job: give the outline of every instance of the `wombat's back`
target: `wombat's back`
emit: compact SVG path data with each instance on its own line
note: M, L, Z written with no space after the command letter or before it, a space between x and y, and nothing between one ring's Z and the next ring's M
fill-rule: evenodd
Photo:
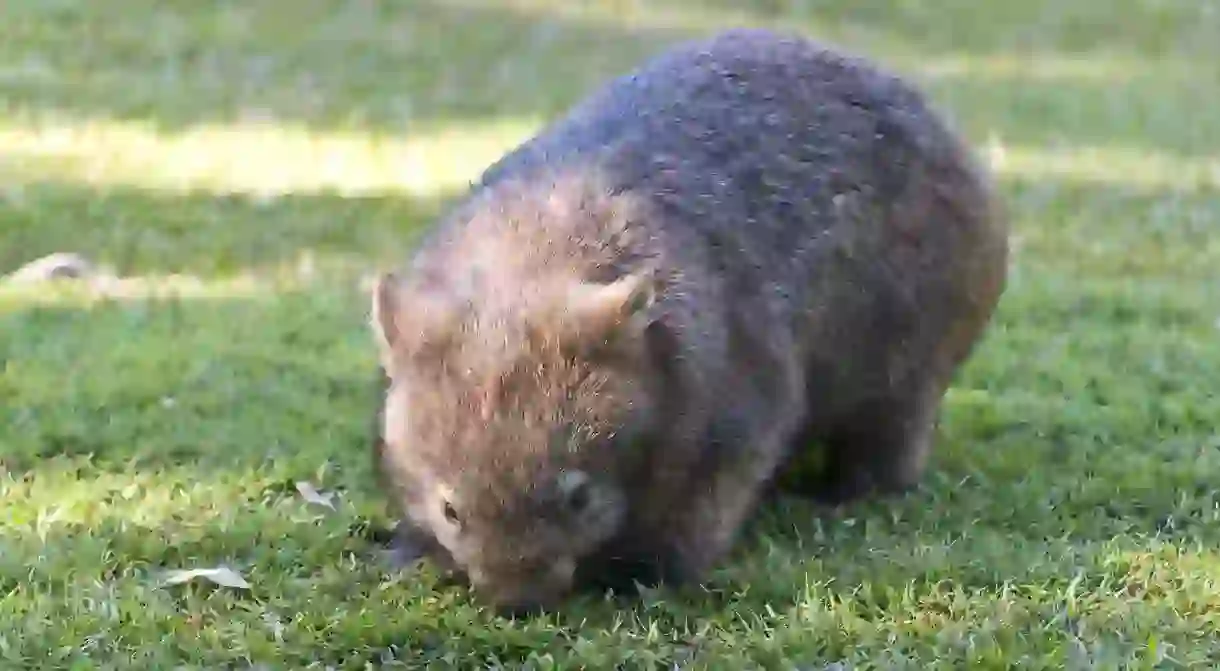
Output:
M611 187L644 193L685 223L736 236L734 244L798 251L822 230L835 224L831 196L862 191L874 200L899 197L912 160L960 162L962 149L916 89L867 61L798 36L757 29L735 29L709 39L679 44L637 69L608 83L538 135L501 159L484 173L481 183L492 186L506 177L521 178L540 169L555 172L599 169ZM792 226L795 218L813 226Z
M1003 289L1007 252L1007 226L981 165L916 88L870 61L795 35L759 29L738 29L679 45L605 85L561 119L490 167L482 177L485 187L534 175L596 175L598 187L644 198L653 216L648 225L671 263L686 264L687 273L708 273L730 293L684 292L689 300L767 303L765 310L742 318L790 328L814 360L835 359L821 374L866 387L899 377L925 353L938 347L950 368L964 358ZM908 343L909 356L895 368L877 365L879 354L900 340ZM957 321L951 343L944 342L947 328Z

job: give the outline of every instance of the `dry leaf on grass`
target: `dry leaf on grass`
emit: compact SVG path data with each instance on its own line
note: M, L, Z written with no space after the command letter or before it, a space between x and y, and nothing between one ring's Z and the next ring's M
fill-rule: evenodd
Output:
M320 505L326 506L332 510L336 509L333 500L335 493L324 493L320 492L310 483L306 481L297 481L295 484L297 490L306 501Z
M96 269L93 263L81 255L69 252L56 252L30 262L9 274L4 278L6 282L17 285L26 285L40 283L58 279L86 279L96 274Z
M170 571L162 582L163 586L182 584L198 578L203 578L223 587L246 589L250 589L251 585L238 573L230 568L221 566L221 567Z

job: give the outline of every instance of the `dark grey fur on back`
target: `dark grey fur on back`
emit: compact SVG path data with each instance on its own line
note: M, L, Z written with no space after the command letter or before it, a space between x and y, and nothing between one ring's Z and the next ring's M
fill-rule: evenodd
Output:
M769 318L754 323L771 330L780 324L836 336L833 366L882 373L869 358L871 331L889 342L908 329L914 337L921 321L944 323L927 312L954 313L945 301L924 302L905 273L917 268L891 267L870 247L909 217L912 238L900 261L918 260L923 271L974 264L992 274L1006 251L1005 222L988 201L988 185L955 135L941 123L917 90L864 60L797 37L741 28L679 46L598 91L549 128L487 169L480 184L493 187L506 178L581 172L599 175L606 188L645 195L658 220L647 224L654 239L636 254L665 256L667 263L710 283L689 289L728 300L729 311L765 312ZM922 222L919 212L903 212L914 197L923 208L936 196L959 217L979 217L981 229L948 220ZM988 305L990 287L962 287L965 299ZM852 282L879 293L872 302L857 305ZM988 247L980 258L965 258L958 252L977 240ZM834 323L806 323L813 310L834 313ZM842 300L847 311L833 310L828 301ZM690 299L671 293L671 304ZM950 287L936 282L928 292Z

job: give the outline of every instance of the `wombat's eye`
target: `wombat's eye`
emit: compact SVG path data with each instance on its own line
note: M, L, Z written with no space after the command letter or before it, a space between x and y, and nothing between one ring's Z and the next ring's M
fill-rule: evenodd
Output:
M588 484L585 482L581 482L568 492L568 505L571 512L580 513L588 506L590 500Z
M460 518L455 508L448 502L444 502L443 514L447 521L455 525L460 524Z
M581 513L590 504L590 484L588 476L581 470L566 471L560 475L557 483L561 498L570 513Z

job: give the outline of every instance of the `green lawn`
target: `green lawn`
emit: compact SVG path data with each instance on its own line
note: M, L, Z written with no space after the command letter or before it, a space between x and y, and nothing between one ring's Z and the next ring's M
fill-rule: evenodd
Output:
M913 0L572 2L557 0L105 0L9 0L0 11L0 274L51 251L81 251L126 278L107 297L76 289L0 290L0 668L608 668L838 669L895 668L1220 668L1220 269L1220 7L1210 0ZM767 511L704 589L649 594L630 608L585 598L550 616L520 622L493 617L460 588L441 586L430 570L384 575L359 529L384 522L384 505L369 472L367 438L374 357L361 281L408 250L416 234L481 168L598 83L674 40L741 23L788 26L850 45L919 79L995 165L1015 223L1011 284L989 336L951 391L934 468L921 490L901 500L865 502L838 519L820 519L800 501ZM251 589L160 584L168 570L225 566L240 572ZM297 480L337 494L335 511L298 495Z

